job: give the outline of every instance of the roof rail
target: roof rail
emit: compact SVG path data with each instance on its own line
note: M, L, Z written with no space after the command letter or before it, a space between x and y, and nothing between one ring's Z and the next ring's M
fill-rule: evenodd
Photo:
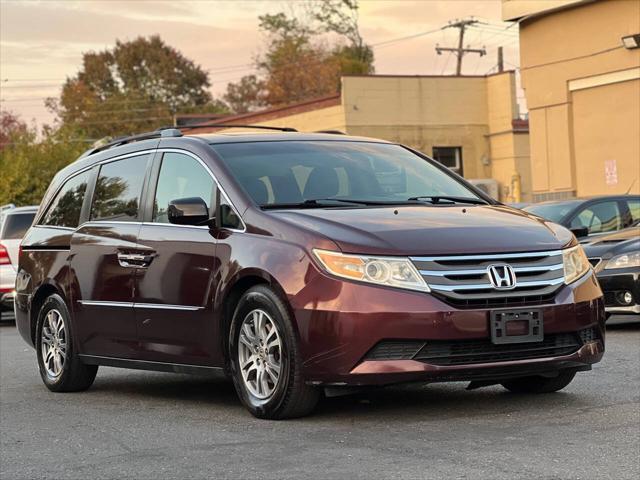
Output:
M195 129L202 128L248 128L270 130L280 131L287 132L297 132L297 130L291 127L280 127L274 126L256 125L234 124L195 124L193 125L186 125L178 127L181 130Z
M249 128L280 131L287 132L297 132L296 129L289 127L281 127L257 125L212 124L195 124L176 127L171 126L161 127L154 131L128 136L119 137L112 140L107 143L91 148L81 155L81 158L118 146L139 141L150 139L170 137L179 137L183 136L182 130L188 130L202 128Z
M182 133L179 129L172 127L162 127L154 131L135 135L119 137L103 145L98 146L89 150L82 155L83 157L90 155L118 146L126 144L149 139L169 137L181 137Z
M327 129L329 130L322 130L314 131L314 133L332 134L339 135L346 135L346 133L338 130Z

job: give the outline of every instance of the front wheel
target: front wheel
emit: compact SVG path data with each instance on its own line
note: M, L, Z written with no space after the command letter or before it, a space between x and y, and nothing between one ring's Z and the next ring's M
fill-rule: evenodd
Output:
M544 393L550 393L558 391L566 387L572 381L576 374L575 370L565 370L560 372L556 377L530 376L507 381L502 383L502 386L513 393L525 393L529 394Z
M256 417L267 419L281 419L299 417L309 414L316 406L320 394L318 389L306 384L302 374L302 365L292 321L284 303L270 288L260 285L250 289L240 299L232 321L229 341L232 378L237 392L245 407Z
M55 294L46 299L39 312L36 334L36 348L38 364L41 378L49 390L57 392L83 391L91 386L97 373L98 365L84 365L76 353L76 346L72 337L69 312L61 296Z

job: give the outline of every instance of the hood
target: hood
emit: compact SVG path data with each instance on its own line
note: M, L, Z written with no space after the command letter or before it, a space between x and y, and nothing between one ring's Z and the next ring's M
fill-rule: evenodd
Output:
M315 232L334 241L343 252L386 255L421 255L446 254L497 253L553 250L561 248L573 241L573 235L565 228L518 210L504 206L443 206L419 205L375 208L341 208L282 210L269 212L273 215L300 228Z
M608 235L598 237L593 241L583 246L588 257L593 258L600 258L607 259L619 254L638 251L640 248L640 227L630 228Z

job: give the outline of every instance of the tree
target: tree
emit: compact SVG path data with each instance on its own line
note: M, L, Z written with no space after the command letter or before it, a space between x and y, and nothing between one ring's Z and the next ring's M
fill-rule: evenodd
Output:
M174 113L178 111L221 111L221 105L213 102L208 89L210 85L207 72L173 48L164 43L158 35L147 38L141 37L129 42L117 41L114 48L100 52L90 52L83 55L82 67L78 74L65 82L59 100L48 99L48 107L56 113L63 126L70 127L91 139L98 139L104 136L117 136L151 129L172 123Z
M39 204L55 173L74 160L88 147L87 143L72 136L69 132L62 130L45 129L40 136L35 128L25 128L14 131L10 136L8 143L0 152L0 204L11 203L18 205L28 205Z
M298 14L291 16L284 13L268 14L259 17L259 28L267 34L267 51L256 58L256 65L259 75L244 76L239 83L228 84L225 99L237 113L254 109L264 104L272 106L307 100L339 92L340 76L347 74L373 74L373 51L364 41L359 30L357 0L325 0L320 3L311 3L306 18ZM323 34L335 34L344 41L330 46Z
M27 125L16 115L10 112L2 110L0 113L0 151L10 144L11 138L27 131Z
M312 17L321 24L321 28L324 32L337 34L348 40L348 45L339 47L334 50L334 54L342 59L342 66L350 71L342 73L374 73L373 63L374 59L373 50L364 41L359 28L359 6L357 0L325 0L319 3L313 4L312 11Z
M265 105L264 90L265 89L264 82L258 79L256 75L248 75L243 77L239 82L227 84L227 90L223 98L232 111L239 114L249 112Z

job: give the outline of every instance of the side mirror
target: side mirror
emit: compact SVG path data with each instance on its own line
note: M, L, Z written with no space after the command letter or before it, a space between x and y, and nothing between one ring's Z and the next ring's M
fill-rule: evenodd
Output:
M589 229L585 227L578 227L576 228L571 228L571 232L578 238L583 238L588 236L589 234Z
M189 198L176 199L169 202L167 211L169 223L181 225L201 225L205 223L210 219L208 209L205 201L199 197L191 197Z

